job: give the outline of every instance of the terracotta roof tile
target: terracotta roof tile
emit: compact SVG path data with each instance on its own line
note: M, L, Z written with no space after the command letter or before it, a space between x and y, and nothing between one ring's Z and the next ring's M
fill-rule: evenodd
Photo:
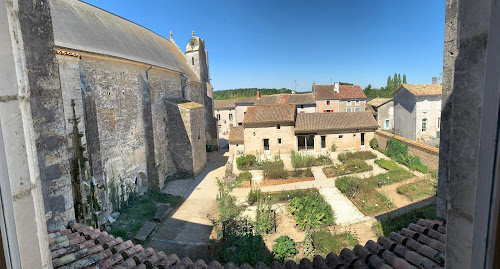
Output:
M244 125L250 124L267 123L279 123L294 122L295 118L295 112L296 112L294 104L286 104L284 105L275 105L259 106L249 107L247 110L243 120Z
M231 142L243 142L244 140L244 131L243 127L239 126L237 127L231 127L230 129L228 141Z
M214 109L234 109L235 107L235 103L237 99L230 99L228 100L214 100Z
M342 131L359 129L361 130L372 129L374 130L378 128L378 124L370 112L338 112L334 113L301 113L297 115L295 130L295 132L324 131Z
M406 228L402 229L399 233L391 232L388 237L381 236L376 242L369 240L364 246L356 245L352 250L345 248L338 255L331 253L324 257L316 256L311 260L304 258L297 264L293 261L287 261L284 266L275 261L268 268L262 261L252 267L246 263L238 267L232 262L222 265L218 261L213 261L208 265L202 260L193 261L187 257L180 259L176 254L166 255L161 251L156 253L151 248L143 249L141 245L133 245L118 238L109 241L119 242L113 249L117 252L112 254L112 249L100 244L95 244L96 239L90 239L91 235L98 234L101 239L105 233L87 226L76 224L69 229L62 228L58 231L49 233L50 247L60 246L58 242L68 242L67 237L75 233L79 234L75 238L87 238L85 242L94 242L93 247L84 247L92 245L84 243L65 247L67 251L56 257L53 252L52 260L54 268L112 268L123 269L128 268L211 269L293 269L364 268L389 269L394 268L443 268L445 262L444 249L445 243L436 239L445 236L446 229L441 223L430 220L420 220L415 224L411 224Z
M259 98L255 99L255 106L275 105L282 104L288 104L307 105L311 105L316 103L314 97L312 93L308 93L306 94L287 94L265 95Z
M375 98L366 103L368 105L376 107L378 107L394 99L392 98Z
M256 96L252 96L254 97L245 97L236 99L235 102L236 104L249 103L253 104L255 102L256 98Z
M442 95L442 85L440 84L402 84L391 94L393 95L400 91L401 89L405 89L409 91L411 93L416 96L427 96Z
M365 99L367 98L363 91L359 85L339 85L339 92L337 93L334 92L334 85L315 85L313 90L315 93L315 98L318 99Z

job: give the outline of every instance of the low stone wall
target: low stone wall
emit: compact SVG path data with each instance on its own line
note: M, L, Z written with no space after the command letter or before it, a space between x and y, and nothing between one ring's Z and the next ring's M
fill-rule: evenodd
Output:
M439 149L435 147L430 146L423 143L414 141L403 137L385 132L380 130L375 130L375 137L378 141L379 147L385 150L387 146L387 141L393 137L400 141L408 147L408 152L410 155L419 157L424 165L428 166L432 170L438 169L439 165Z

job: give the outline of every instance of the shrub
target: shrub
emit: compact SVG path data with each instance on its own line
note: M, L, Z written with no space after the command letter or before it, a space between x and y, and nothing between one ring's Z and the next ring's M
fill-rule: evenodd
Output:
M282 160L278 159L278 160L264 162L263 167L263 174L265 179L278 179L287 178L288 174L284 168L284 164Z
M270 233L274 230L275 226L274 217L270 204L264 200L260 200L258 204L257 210L256 213L256 229L258 233Z
M247 199L249 204L252 205L257 202L264 197L264 195L261 191L260 189L254 189L252 188L249 193L248 195L248 199Z
M335 142L332 142L331 147L332 148L330 148L332 152L335 152L336 150L336 146Z
M317 194L317 195L306 196L302 197L295 197L290 200L290 212L295 215L295 221L299 228L303 230L310 228L314 228L318 227L322 225L331 225L334 223L334 219L333 212L331 206L327 203L325 201L321 195Z
M437 180L438 178L438 170L437 169L432 171L431 172L431 176L432 178Z
M368 150L364 151L350 152L345 152L338 154L338 158L340 161L344 161L344 162L351 159L359 159L364 160L376 158L376 155L372 152Z
M374 136L374 138L370 140L369 144L372 149L378 149L379 147L378 141Z
M257 167L257 159L255 155L245 155L237 158L236 162L237 164L237 168L240 170L247 170L255 167L256 165Z
M358 241L350 232L346 232L338 234L333 234L327 229L320 229L312 233L312 239L315 250L317 255L321 255L324 256L330 253L330 252L338 254L344 248L351 248L357 244L358 244Z
M251 180L252 176L252 175L249 171L245 171L241 173L240 173L237 179L239 182Z
M333 162L328 154L321 154L316 157L315 165L321 165L330 164Z
M392 160L378 159L374 162L382 168L388 170L392 170L403 169L397 165L399 164Z
M274 241L275 243L273 246L272 250L277 260L283 264L286 260L293 258L298 252L298 251L295 246L295 242L288 236L287 235L283 235L278 238Z
M335 185L339 191L351 197L353 193L357 192L360 187L361 187L359 178L351 176L343 176L345 177L340 177L335 180Z
M414 170L421 172L425 174L428 173L428 167L422 164L419 158L415 156L408 155L407 161L406 162L409 169Z
M224 264L231 262L235 263L237 267L247 263L252 266L261 261L267 261L267 263L272 262L268 259L272 258L267 249L261 235L248 234L241 236L229 236L218 242L214 247L214 258L218 261Z
M394 160L399 163L404 163L404 159L405 161L407 154L408 156L407 146L405 145L400 141L394 138L392 138L387 141L387 144L386 155Z
M304 176L307 177L314 177L313 173L311 169L312 168L307 168L304 172Z
M295 168L307 167L314 166L316 159L313 155L309 154L303 154L297 153L294 151L292 151L290 157L292 165Z

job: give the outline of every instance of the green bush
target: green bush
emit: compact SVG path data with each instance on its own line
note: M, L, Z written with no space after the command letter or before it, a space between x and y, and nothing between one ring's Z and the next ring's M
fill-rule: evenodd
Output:
M310 154L305 154L297 153L294 151L292 151L290 157L292 165L295 168L302 168L307 167L318 166L326 164L330 164L332 162L330 157L326 154L322 154L315 157L314 155Z
M331 147L332 148L330 148L332 152L335 152L337 147L336 146L335 142L332 142Z
M338 234L333 234L327 229L321 229L313 232L312 237L313 245L317 255L325 256L331 253L339 254L342 249L347 248L351 248L360 242L349 232L346 232Z
M264 200L260 200L258 204L257 210L256 213L256 229L258 233L265 233L267 234L273 232L275 227L274 216L273 212L272 212L270 204L266 201Z
M256 156L254 155L243 155L245 156L241 156L236 159L237 167L240 170L248 170L254 168L258 165Z
M437 180L438 178L438 170L437 169L432 171L431 172L431 176L432 178Z
M425 174L428 173L428 167L422 164L420 159L418 157L414 156L408 155L407 164L408 168L412 169L410 170L415 170L421 172Z
M231 262L235 263L237 267L247 263L254 267L256 263L263 261L269 264L272 259L272 257L266 247L261 235L248 234L241 236L228 236L213 246L214 258L223 264Z
M241 173L240 173L237 179L239 182L251 180L252 176L252 175L249 171L245 171Z
M408 154L407 146L400 141L392 137L387 143L387 149L385 153L387 156L391 158L397 162L406 166L412 170L415 170L424 173L428 173L428 167L422 164L419 158L415 156L412 156Z
M264 197L265 197L263 193L262 193L260 189L254 189L252 188L249 193L248 195L248 199L247 199L249 204L252 205L257 202Z
M366 150L367 151L348 152L343 152L339 154L338 155L338 160L343 161L345 161L353 159L359 159L364 160L376 158L376 156L372 151Z
M311 169L311 168L308 167L304 172L304 176L307 177L314 177L313 173Z
M402 169L395 161L391 160L382 159L378 159L374 162L382 168L388 170L393 170Z
M369 144L372 149L378 149L379 147L378 141L374 136L374 138L370 140Z
M297 253L298 255L298 251L295 246L295 242L288 236L287 235L283 235L276 239L272 249L273 253L278 261L283 264L287 260L293 258Z
M284 168L284 164L282 160L278 158L278 160L271 161L267 161L263 163L263 174L265 179L281 179L289 177L287 172Z
M299 228L303 230L310 228L314 228L318 227L322 225L330 225L334 224L334 217L332 209L330 205L322 197L319 193L313 196L295 197L290 200L290 211L295 217L295 221Z
M350 197L353 193L357 192L360 187L361 187L359 178L351 176L343 176L345 177L340 177L335 180L335 185L339 191L340 191Z
M328 154L321 154L316 157L315 165L317 166L321 165L330 164L333 162Z

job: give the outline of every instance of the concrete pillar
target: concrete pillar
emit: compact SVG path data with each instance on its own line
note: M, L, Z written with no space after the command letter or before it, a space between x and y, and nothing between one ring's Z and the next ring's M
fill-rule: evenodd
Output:
M46 228L53 229L74 218L73 203L65 131L65 124L60 83L55 55L52 25L48 1L5 0L0 2L0 41L2 49L0 53L0 143L0 184L2 204L0 219L2 223L2 239L7 240L9 245L8 262L11 268L52 268Z
M492 268L499 265L500 260L494 261L498 223L498 211L500 204L499 170L500 162L497 157L500 152L499 136L500 79L498 75L500 71L500 32L498 28L500 24L500 6L497 0L447 0L446 27L444 55L443 97L442 124L438 197L438 216L447 219L446 268Z

